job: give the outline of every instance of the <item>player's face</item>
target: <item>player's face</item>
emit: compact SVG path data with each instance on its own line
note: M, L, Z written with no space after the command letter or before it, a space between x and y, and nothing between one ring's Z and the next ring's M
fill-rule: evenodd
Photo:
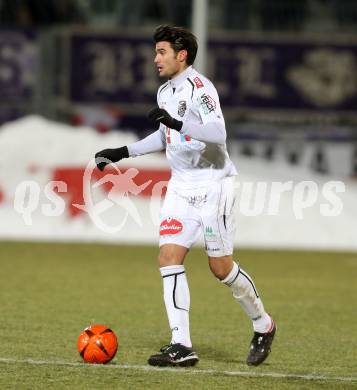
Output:
M156 54L154 61L157 67L160 77L170 78L174 77L183 71L187 66L186 62L187 52L186 50L182 50L177 53L173 50L169 42L163 41L157 43L155 48Z

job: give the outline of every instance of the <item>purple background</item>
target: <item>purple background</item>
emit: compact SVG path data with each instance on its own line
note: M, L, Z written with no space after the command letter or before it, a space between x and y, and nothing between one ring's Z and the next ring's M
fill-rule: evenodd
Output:
M347 53L353 64L357 64L357 45L332 45L297 42L265 42L240 39L236 41L220 39L216 39L209 42L207 76L212 79L218 90L223 107L228 108L239 107L243 108L280 109L313 109L333 111L343 110L352 111L357 109L357 69L348 73L348 82L354 83L356 90L342 98L328 104L320 104L307 97L287 79L288 70L296 67L308 66L304 57L313 51L322 49L330 51L329 61ZM153 61L154 57L154 48L151 40L137 37L119 36L111 36L77 35L72 38L71 45L71 98L78 102L88 102L143 103L152 105L156 98L156 89L160 84ZM106 46L106 50L111 51L114 67L112 74L116 72L127 80L132 80L122 85L113 83L112 88L102 88L94 81L94 62L100 60L100 54L94 52L89 48L97 44ZM260 59L255 76L259 85L252 89L244 87L246 76L238 76L244 62L249 64L245 67L249 74L257 63L246 62L246 54L236 54L242 52L249 52L251 57ZM320 94L324 94L330 86L330 82L335 76L330 72L319 76L325 83ZM120 63L126 55L122 45L130 46L131 58L126 62L127 66L123 69ZM264 84L273 90L273 94L267 95L261 92L260 84ZM151 80L154 84L154 88L144 90L140 87ZM319 64L314 68L320 72L326 66L323 62L320 70ZM144 74L143 70L152 67L152 73ZM352 69L350 65L344 73L346 78L347 71ZM340 63L339 69L345 65Z

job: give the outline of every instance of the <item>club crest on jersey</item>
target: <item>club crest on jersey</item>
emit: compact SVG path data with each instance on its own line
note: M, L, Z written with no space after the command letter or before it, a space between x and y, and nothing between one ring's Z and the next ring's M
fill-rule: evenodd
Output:
M162 221L160 225L160 236L167 235L173 235L181 233L183 229L183 225L182 224L179 220L169 217L168 218Z
M179 116L182 117L184 116L187 108L186 101L182 100L180 101L179 102L178 111L177 111Z
M204 86L202 81L201 80L197 75L193 80L197 88L200 88Z
M210 96L206 94L202 94L200 98L198 98L198 101L202 108L205 114L207 115L214 111L216 108L216 103L214 99Z

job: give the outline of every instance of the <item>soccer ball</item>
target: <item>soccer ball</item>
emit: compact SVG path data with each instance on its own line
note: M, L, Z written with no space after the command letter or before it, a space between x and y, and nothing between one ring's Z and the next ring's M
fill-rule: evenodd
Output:
M98 324L93 324L83 330L78 339L77 344L77 348L79 353L85 362L97 364L104 364L113 359L117 351L118 345L118 341L114 332L106 326Z

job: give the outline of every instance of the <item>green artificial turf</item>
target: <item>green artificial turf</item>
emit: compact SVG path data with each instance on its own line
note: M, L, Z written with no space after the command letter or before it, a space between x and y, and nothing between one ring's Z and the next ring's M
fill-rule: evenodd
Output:
M242 250L234 253L242 267L253 277L267 310L275 319L278 329L271 355L262 366L254 368L246 366L245 361L252 332L250 321L232 297L228 288L217 281L210 273L204 251L200 249L193 249L185 261L191 293L191 337L201 362L193 369L157 370L146 365L147 357L171 340L162 298L162 283L157 264L157 247L129 246L0 242L0 284L1 310L0 389L157 389L177 388L194 389L312 389L357 389L357 254L339 253ZM82 364L76 348L76 340L82 329L93 323L102 323L114 330L120 339L118 353L110 364L102 366Z

